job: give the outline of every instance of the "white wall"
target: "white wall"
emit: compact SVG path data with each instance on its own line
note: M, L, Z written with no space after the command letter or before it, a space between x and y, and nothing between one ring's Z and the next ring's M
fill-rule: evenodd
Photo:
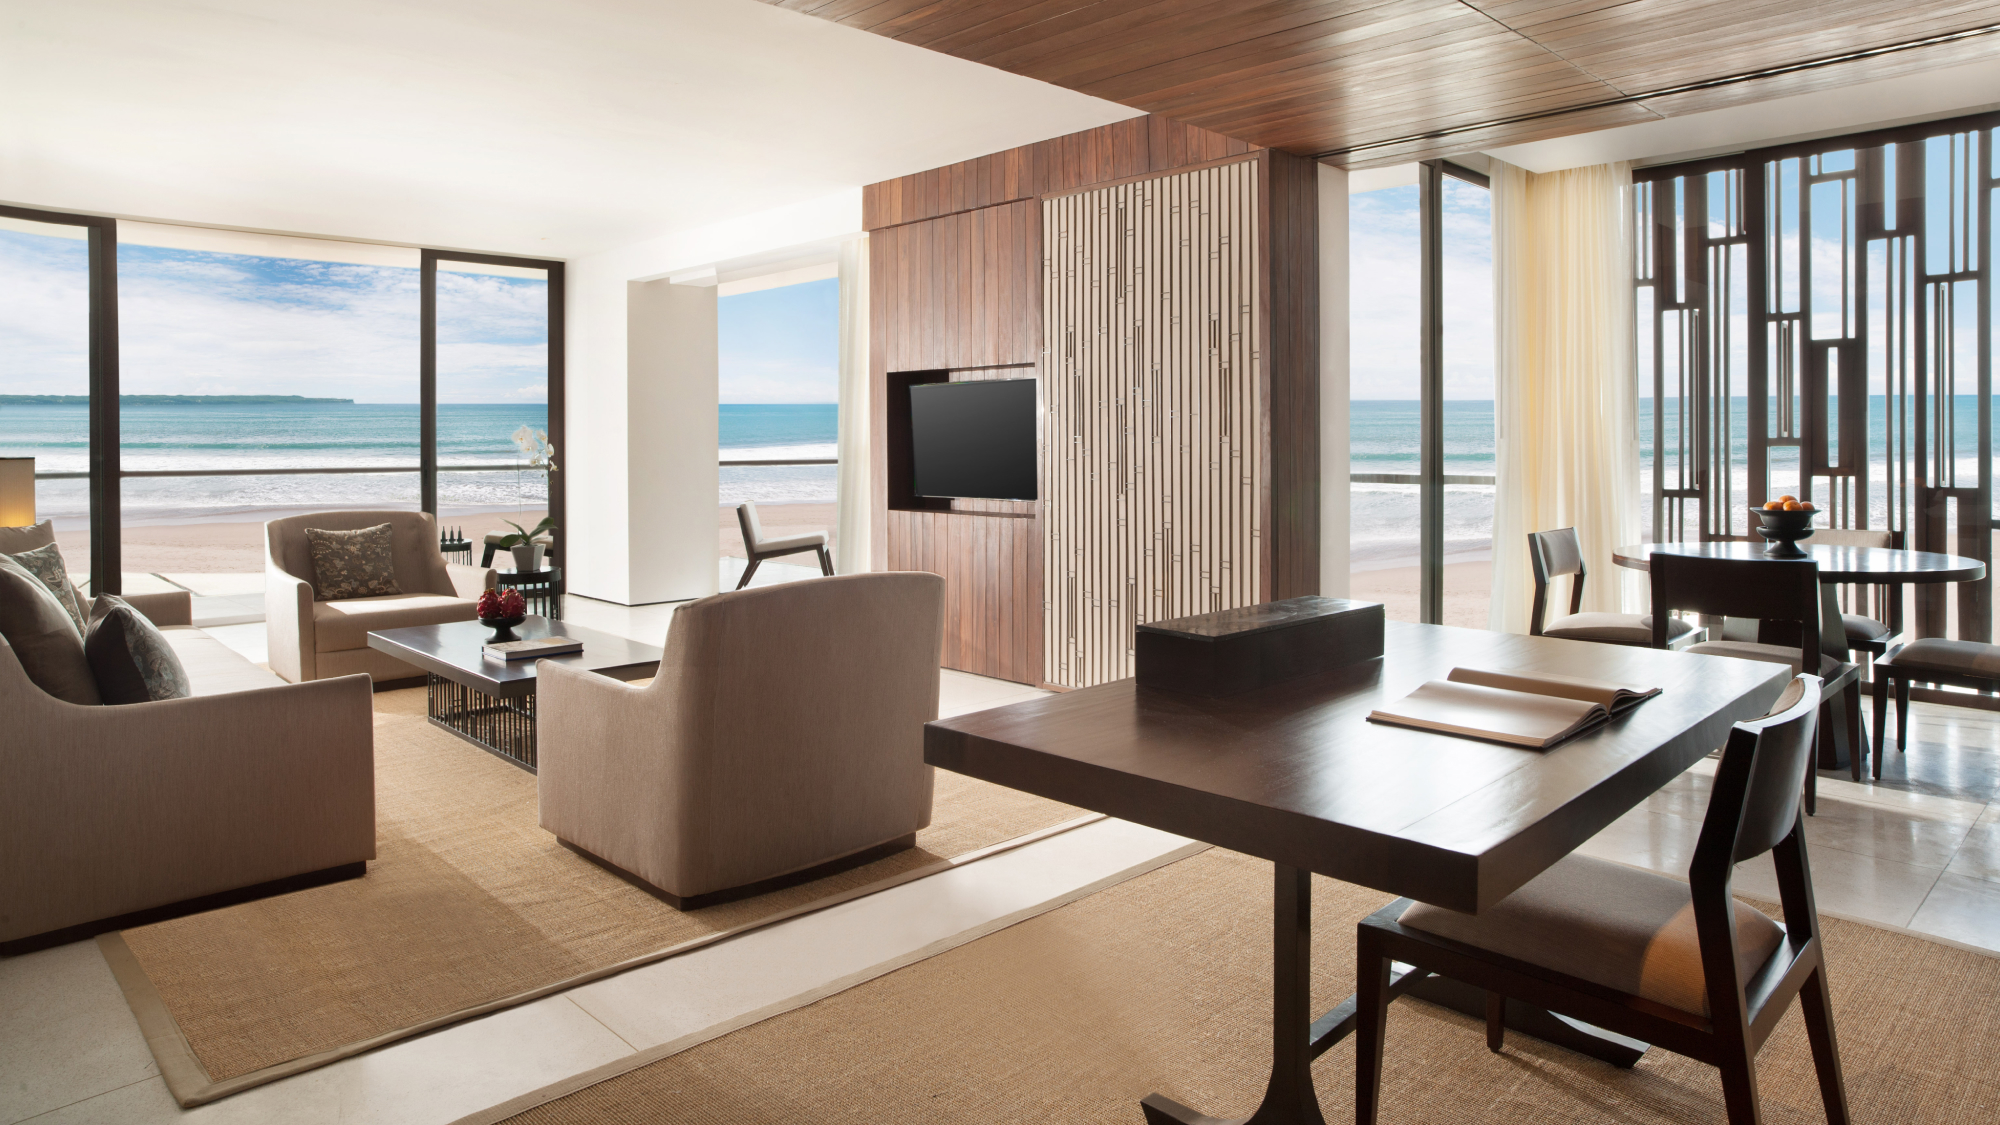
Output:
M1321 569L1319 590L1322 597L1347 597L1350 589L1349 288L1349 175L1345 170L1321 164L1318 169L1320 364Z
M703 597L716 591L718 564L716 282L745 260L784 256L798 248L836 244L862 229L859 188L571 260L568 266L567 406L568 588L574 594L630 605Z

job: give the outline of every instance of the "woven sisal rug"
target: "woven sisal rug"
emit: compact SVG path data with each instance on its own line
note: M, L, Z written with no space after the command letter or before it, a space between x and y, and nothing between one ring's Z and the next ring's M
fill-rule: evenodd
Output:
M917 847L833 876L758 897L684 913L563 847L537 824L536 778L427 724L421 688L376 695L377 857L365 877L143 927L98 939L175 1097L184 1106L197 1105L416 1034L712 943L724 937L908 881L1097 818L1026 794L939 771L932 826L919 834Z
M1269 865L1215 848L829 995L818 994L727 1034L703 1033L466 1118L457 1125L799 1121L913 1125L989 1125L993 1122L1138 1122L1140 1098L1157 1091L1220 1118L1241 1117L1256 1107L1268 1069ZM2000 1121L2000 1073L1990 1058L2000 1038L2000 959L1861 924L1827 918L1825 928L1839 1042L1854 1122L1948 1123ZM1502 1055L1487 1052L1481 1022L1407 998L1390 1008L1384 1123L1716 1123L1726 1120L1715 1070L1656 1049L1627 1071L1510 1032ZM1323 1011L1352 990L1353 926L1389 896L1315 878L1314 1005ZM1775 1125L1814 1125L1825 1120L1802 1026L1794 1008L1758 1056L1764 1118ZM1352 1040L1332 1048L1314 1067L1321 1104L1328 1121L1352 1120Z

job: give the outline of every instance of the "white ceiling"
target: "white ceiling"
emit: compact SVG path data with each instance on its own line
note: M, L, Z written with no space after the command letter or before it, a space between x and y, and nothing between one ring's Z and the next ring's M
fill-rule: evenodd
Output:
M0 202L187 223L561 258L572 257L1135 116L1136 110L749 0L261 0L0 0Z

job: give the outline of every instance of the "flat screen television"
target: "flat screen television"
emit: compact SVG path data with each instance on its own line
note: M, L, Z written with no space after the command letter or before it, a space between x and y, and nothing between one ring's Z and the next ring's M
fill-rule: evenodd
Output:
M1037 429L1035 379L917 384L909 388L910 404L913 492L920 497L1037 500Z

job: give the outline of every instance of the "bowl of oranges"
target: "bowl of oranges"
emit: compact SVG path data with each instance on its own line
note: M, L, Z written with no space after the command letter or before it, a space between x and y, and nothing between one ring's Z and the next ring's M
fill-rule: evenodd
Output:
M1809 501L1801 501L1793 495L1784 495L1752 510L1761 524L1755 530L1767 540L1766 556L1776 558L1804 558L1809 556L1796 544L1814 533L1812 522L1816 514L1815 506Z

